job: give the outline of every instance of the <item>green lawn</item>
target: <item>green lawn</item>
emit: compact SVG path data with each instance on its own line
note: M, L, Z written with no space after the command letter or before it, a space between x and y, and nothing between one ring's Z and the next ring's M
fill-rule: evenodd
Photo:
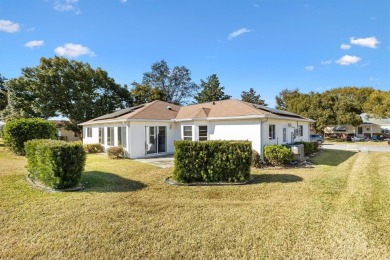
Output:
M120 258L145 259L155 258L162 259L182 258L189 259L233 259L240 258L263 259L388 259L390 255L390 153L356 153L345 151L324 151L314 161L318 164L316 168L252 170L256 181L252 185L215 187L179 187L166 185L163 180L171 174L172 169L162 169L129 160L110 160L101 155L89 155L83 180L87 187L83 192L50 193L32 189L26 183L25 158L9 154L0 143L0 259L9 258L27 259L34 258L101 258L116 259Z

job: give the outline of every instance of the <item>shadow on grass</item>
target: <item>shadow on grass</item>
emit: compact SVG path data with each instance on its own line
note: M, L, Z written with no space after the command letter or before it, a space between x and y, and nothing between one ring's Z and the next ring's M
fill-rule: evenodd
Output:
M270 183L285 183L300 182L304 179L296 175L288 174L254 174L250 175L255 179L251 182L251 184Z
M146 185L140 182L124 178L112 173L97 171L87 171L82 173L81 183L86 187L81 192L124 192L135 191L140 190L146 187Z
M317 165L337 166L356 154L357 153L353 151L337 150L325 150L325 149L315 157L309 160L312 162Z

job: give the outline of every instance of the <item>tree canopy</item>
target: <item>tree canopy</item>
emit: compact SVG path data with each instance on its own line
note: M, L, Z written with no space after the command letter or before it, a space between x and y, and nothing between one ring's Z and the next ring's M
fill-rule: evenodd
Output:
M224 87L220 85L219 79L218 78L216 74L212 74L206 78L206 81L202 80L201 81L201 85L200 83L201 90L194 98L197 102L198 103L203 103L207 102L223 100L231 98L231 96L224 93Z
M192 98L199 88L196 84L191 81L191 74L190 70L183 66L176 66L172 69L170 69L165 61L162 60L151 65L151 71L144 73L143 77L142 84L148 86L152 89L159 88L161 95L161 100L172 103L177 104L184 104L188 102L188 99Z
M244 101L250 103L257 104L265 106L269 105L265 103L265 100L261 99L261 98L260 94L256 94L256 91L252 88L250 88L249 91L242 91L241 93L241 97L242 101Z
M358 125L362 123L361 114L365 112L374 117L390 117L390 91L383 91L375 90L370 87L342 87L329 90L322 93L312 92L306 93L300 93L298 89L290 90L282 90L276 98L277 108L299 114L312 119L316 120L313 131L322 131L327 125L338 124L347 124Z
M8 102L7 99L7 90L6 92L5 84L6 78L4 77L0 74L0 112L6 108Z
M114 80L108 76L107 72L100 68L94 69L88 64L60 57L52 58L41 58L39 66L33 67L22 68L22 77L7 81L7 89L9 92L9 103L6 109L5 115L7 118L24 117L39 117L44 118L60 115L69 118L70 122L65 126L70 130L74 132L77 136L81 137L81 127L77 124L114 111L132 105L132 101L130 93L126 88L116 84Z
M138 105L150 102L156 100L162 100L163 92L156 86L152 88L152 87L146 84L139 84L135 82L132 83L133 87L131 93L133 100L134 105Z

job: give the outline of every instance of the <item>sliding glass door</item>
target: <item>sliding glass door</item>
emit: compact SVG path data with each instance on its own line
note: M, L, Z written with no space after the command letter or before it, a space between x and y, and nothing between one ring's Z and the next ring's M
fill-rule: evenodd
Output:
M145 136L146 144L145 142L146 154L166 153L166 127L164 126L149 126L145 127Z

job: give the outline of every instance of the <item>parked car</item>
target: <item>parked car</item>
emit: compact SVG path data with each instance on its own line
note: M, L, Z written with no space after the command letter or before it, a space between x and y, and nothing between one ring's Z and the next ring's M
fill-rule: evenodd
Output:
M324 140L322 136L318 134L311 134L310 137L310 141L313 142L323 143Z
M358 137L355 136L351 138L351 141L356 141L354 142L359 141L363 141L366 139Z

